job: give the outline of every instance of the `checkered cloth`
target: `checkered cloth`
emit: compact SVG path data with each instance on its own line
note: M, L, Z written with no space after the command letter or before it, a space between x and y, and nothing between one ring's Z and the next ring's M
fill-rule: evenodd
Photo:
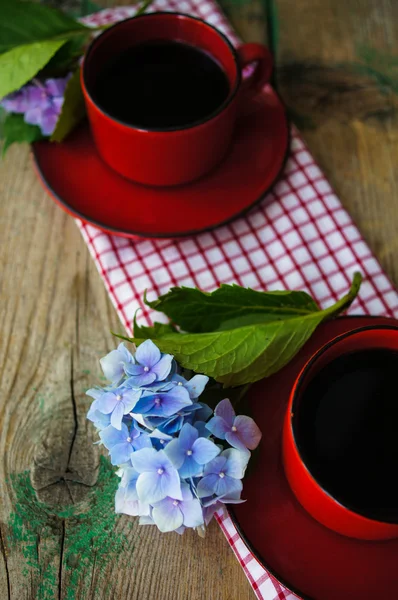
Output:
M168 291L171 286L196 286L204 290L212 290L222 283L234 283L256 289L305 289L324 307L335 301L348 290L353 271L360 270L365 278L358 298L350 309L351 313L398 317L398 295L304 144L298 132L293 127L290 157L283 175L265 200L245 217L237 219L231 224L193 238L179 240L131 240L108 235L78 220L78 224L121 320L129 333L136 308L143 309L138 320L149 325L153 315L141 300L146 289L150 300ZM261 566L245 545L227 513L218 513L217 519L259 600L294 600L298 598L280 584ZM218 6L211 0L156 0L150 10L172 10L197 15L222 30L236 45L239 41ZM128 7L106 10L84 19L87 23L102 24L123 19L133 15L136 9Z

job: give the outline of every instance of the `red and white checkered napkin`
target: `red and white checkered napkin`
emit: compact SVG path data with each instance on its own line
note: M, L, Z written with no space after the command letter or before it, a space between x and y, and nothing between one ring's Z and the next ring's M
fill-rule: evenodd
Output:
M148 289L149 300L168 291L171 286L196 286L204 290L212 290L222 283L234 283L257 289L305 289L323 306L331 304L347 291L353 271L360 270L365 277L359 297L350 309L351 313L361 314L365 313L398 317L398 295L302 141L297 131L293 128L291 151L283 176L266 199L244 218L239 218L229 225L193 238L179 241L165 240L160 241L146 240L134 241L106 234L87 224L77 222L120 317L127 331L131 332L131 325L136 308L143 308L139 320L149 325L152 314L142 303L143 292ZM296 600L296 596L285 589L262 567L248 549L227 514L218 514L218 521L246 574L259 600ZM171 10L193 14L206 20L227 34L235 44L239 42L218 6L211 0L156 0L150 10ZM135 7L105 10L90 17L85 21L98 24L122 19L134 15Z

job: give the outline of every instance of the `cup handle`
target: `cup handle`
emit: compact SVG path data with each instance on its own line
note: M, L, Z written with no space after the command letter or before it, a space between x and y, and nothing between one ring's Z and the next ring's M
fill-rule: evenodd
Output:
M256 43L250 43L240 46L237 50L238 58L241 71L250 64L256 63L253 72L247 77L242 79L241 90L244 96L253 94L260 90L266 83L269 83L272 72L273 64L272 55L266 46Z

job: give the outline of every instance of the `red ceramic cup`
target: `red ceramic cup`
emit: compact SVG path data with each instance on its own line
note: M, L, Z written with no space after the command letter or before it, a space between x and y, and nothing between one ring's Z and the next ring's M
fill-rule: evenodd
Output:
M165 186L187 183L200 177L215 167L224 157L230 144L237 116L248 96L268 83L272 68L271 56L266 47L258 44L246 44L235 50L226 37L213 27L198 19L183 14L159 12L128 19L109 28L92 42L85 57L82 72L82 85L89 119L96 146L104 161L118 173L137 182L150 185ZM161 130L136 127L119 121L98 106L92 95L93 85L107 62L133 45L158 39L178 41L192 45L211 55L222 67L230 83L229 95L216 111L201 121L189 126ZM250 64L254 64L254 70L248 78L242 80L242 69Z
M380 326L378 327L365 327L340 335L320 349L306 364L295 381L291 394L283 428L283 462L286 475L291 488L297 498L304 508L319 522L338 533L354 538L366 540L386 540L398 537L398 522L384 522L373 519L363 514L359 514L350 509L331 496L318 482L308 468L300 451L295 428L297 421L294 417L300 410L301 403L304 399L303 392L316 373L330 362L345 353L361 350L380 348L385 349L398 350L398 328L390 326Z

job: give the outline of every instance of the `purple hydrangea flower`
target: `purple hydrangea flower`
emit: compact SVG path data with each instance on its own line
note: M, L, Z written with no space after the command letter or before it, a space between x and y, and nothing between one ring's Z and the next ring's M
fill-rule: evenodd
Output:
M232 448L224 451L205 466L204 471L204 476L199 482L197 486L197 493L200 498L214 495L219 496L227 496L232 497L241 492L243 487L241 482L250 456L249 452L242 452L236 449Z
M211 441L205 438L199 438L198 430L187 422L181 430L178 438L172 440L165 449L167 455L173 464L178 470L182 478L186 478L199 476L203 471L203 466L210 462L220 453L220 449Z
M216 437L223 440L225 439L231 446L240 450L255 449L259 443L261 438L261 432L253 419L247 416L236 416L235 412L229 399L223 399L217 406L214 411L215 415L206 425L210 432Z
M26 123L39 126L44 136L49 136L53 133L63 105L66 86L72 74L70 74L64 78L52 79L48 79L42 82L36 80L2 99L1 104L8 112L24 114L24 119Z
M166 392L150 392L144 391L140 399L134 407L134 413L135 413L149 417L170 417L179 411L192 404L187 390L181 387L176 386Z
M176 383L176 384L184 387L188 390L190 398L193 400L198 398L202 393L209 380L208 377L200 374L194 375L190 380L186 380L183 376L176 374L172 376L171 381Z
M128 385L139 387L151 384L155 382L165 380L169 374L172 366L173 357L168 354L162 354L155 344L149 338L138 347L135 356L135 363L125 365L125 371L129 378L127 381Z
M139 475L133 468L129 467L123 469L122 478L115 496L115 512L126 514L132 516L150 516L150 505L142 503L138 498L136 487L136 483Z
M134 469L140 473L136 483L137 489L138 497L141 502L152 504L159 502L168 496L178 500L182 500L181 485L179 474L163 450L157 451L153 448L146 448L133 453L130 458Z
M153 506L152 515L153 520L161 532L167 532L179 530L182 534L181 527L200 527L204 522L202 508L199 500L193 497L188 485L183 483L181 486L181 492L182 498L175 499L171 497L167 497Z
M135 390L123 387L119 387L117 388L103 391L102 395L98 399L97 409L104 414L110 414L110 421L113 427L120 430L122 425L122 420L124 415L129 414L136 405L141 395L141 390Z
M121 343L116 350L113 350L100 360L101 367L105 376L112 384L117 385L121 381L125 374L124 369L125 365L135 362L134 361L133 357L129 351L125 348L124 343Z
M137 427L133 425L129 430L126 424L122 423L120 430L116 429L111 425L99 432L100 438L105 447L109 450L112 464L115 465L120 465L126 463L130 460L132 453L136 451L141 451L142 447L152 447L149 437L145 434L141 434Z

